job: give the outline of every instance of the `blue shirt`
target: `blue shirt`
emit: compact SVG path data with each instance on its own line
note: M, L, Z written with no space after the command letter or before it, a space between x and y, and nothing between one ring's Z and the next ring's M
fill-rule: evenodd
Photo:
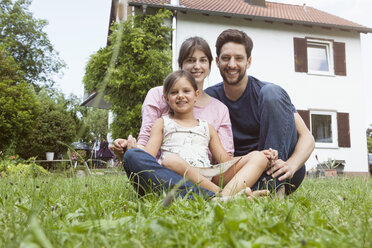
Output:
M260 125L259 96L261 89L266 85L271 83L261 81L249 75L246 88L242 95L235 102L228 99L224 91L223 82L217 84L206 89L205 92L209 95L216 98L225 104L229 110L234 140L235 151L234 156L240 156L245 155L250 152L259 149ZM290 106L293 112L296 112L295 108L290 101L289 97L283 88L282 90L288 98Z

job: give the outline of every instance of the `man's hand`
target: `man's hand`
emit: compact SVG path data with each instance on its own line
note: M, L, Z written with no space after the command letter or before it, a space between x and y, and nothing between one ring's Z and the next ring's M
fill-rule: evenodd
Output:
M117 157L121 160L123 159L124 154L127 149L128 145L128 141L124 139L119 139L121 138L114 140L113 144L109 145L109 148L115 155Z
M279 181L282 181L287 179L291 179L296 171L296 168L293 168L293 166L291 166L286 162L280 159L279 159L272 163L272 164L271 168L265 172L269 175L272 175L273 178L275 178L279 176Z

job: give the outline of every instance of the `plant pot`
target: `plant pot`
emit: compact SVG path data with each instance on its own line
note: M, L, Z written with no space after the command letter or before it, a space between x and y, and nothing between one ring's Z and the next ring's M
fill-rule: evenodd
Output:
M325 169L324 172L325 176L328 177L333 177L337 176L337 169Z
M51 161L53 161L54 157L54 152L46 152L46 160Z

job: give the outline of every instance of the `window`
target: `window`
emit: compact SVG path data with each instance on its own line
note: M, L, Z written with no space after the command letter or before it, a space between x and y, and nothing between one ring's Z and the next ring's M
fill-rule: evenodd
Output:
M333 60L331 59L332 43L328 42L323 43L312 41L308 41L307 43L308 65L308 72L310 73L317 74L332 75L334 74L333 67Z
M311 74L326 75L341 75L346 76L345 44L345 43L336 42L329 40L325 40L305 38L294 38L294 44L295 72L306 72Z
M303 121L311 132L314 138L316 143L316 147L331 148L343 147L346 148L351 147L350 134L349 113L345 113L329 111L323 111L319 110L315 111L303 110L297 110L298 114L302 117Z
M337 131L336 112L310 111L311 127L311 132L315 140L317 147L337 147Z

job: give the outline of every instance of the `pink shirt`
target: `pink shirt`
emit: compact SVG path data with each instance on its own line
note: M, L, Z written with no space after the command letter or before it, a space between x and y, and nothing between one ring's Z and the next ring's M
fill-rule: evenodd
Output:
M233 137L228 108L220 101L212 97L212 99L206 106L202 107L194 106L194 118L205 120L214 127L218 134L223 146L229 155L232 156L234 152ZM163 86L158 86L149 90L142 106L142 124L137 143L141 145L145 146L149 140L151 129L155 121L162 116L168 114L168 106L163 96Z

